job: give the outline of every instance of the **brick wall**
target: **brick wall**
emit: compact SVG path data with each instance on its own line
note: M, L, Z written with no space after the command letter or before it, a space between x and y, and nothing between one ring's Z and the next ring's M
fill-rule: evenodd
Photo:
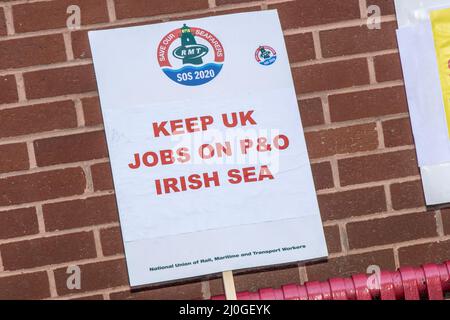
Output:
M10 0L0 2L0 298L72 298L112 299L129 298L208 298L223 292L220 278L197 281L133 292L129 290L107 151L90 51L86 35L87 30L134 25L255 10L278 9L285 34L330 254L328 262L260 270L237 274L235 278L237 290L252 290L308 280L323 280L333 276L347 276L356 272L365 272L367 266L375 264L392 270L402 265L416 265L450 259L450 209L425 207L409 120L395 36L396 21L392 0L274 0L262 1L228 0L69 0L39 1ZM81 7L82 25L80 30L70 32L65 28L67 6L77 4ZM383 17L380 30L369 30L366 25L366 7L371 4L380 5ZM71 265L80 265L82 273L82 290L68 290L66 286L66 268Z

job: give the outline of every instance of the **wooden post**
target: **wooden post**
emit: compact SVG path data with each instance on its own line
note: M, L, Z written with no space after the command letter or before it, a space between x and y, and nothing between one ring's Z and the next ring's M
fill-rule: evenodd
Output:
M229 300L237 300L237 296L234 282L233 273L232 271L226 271L222 273L226 299Z

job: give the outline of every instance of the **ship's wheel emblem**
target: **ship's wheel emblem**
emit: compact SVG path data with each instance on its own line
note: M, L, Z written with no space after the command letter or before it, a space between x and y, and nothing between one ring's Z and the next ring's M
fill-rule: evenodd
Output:
M221 71L224 61L224 50L220 41L211 33L203 29L194 27L190 27L185 24L179 29L173 30L163 37L158 46L158 50L157 55L159 64L163 72L172 80L182 85L193 86L201 85L207 83L215 78Z

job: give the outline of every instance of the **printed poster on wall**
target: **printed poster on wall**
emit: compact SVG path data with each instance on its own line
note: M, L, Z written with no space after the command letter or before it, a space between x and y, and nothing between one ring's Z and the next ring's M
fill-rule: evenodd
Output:
M131 287L233 270L315 259L327 256L327 250L290 68L282 31L276 11L263 11L118 29L89 32L106 133Z
M450 202L450 141L450 44L449 40L450 30L450 0L395 0L398 24L397 36L412 126L425 198L427 205L434 205Z

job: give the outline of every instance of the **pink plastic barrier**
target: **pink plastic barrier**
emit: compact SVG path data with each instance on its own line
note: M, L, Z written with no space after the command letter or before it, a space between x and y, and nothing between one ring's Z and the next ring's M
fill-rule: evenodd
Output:
M304 285L293 284L285 285L280 289L265 288L261 289L256 292L241 292L237 293L238 300L371 300L375 299L388 300L417 300L421 299L438 300L443 300L445 292L450 291L450 260L442 264L427 264L417 268L409 267L403 267L394 272L386 271L382 271L378 278L376 275L360 274L354 275L349 278L333 278L323 282L314 281L305 283ZM225 300L225 295L212 297L212 300Z

